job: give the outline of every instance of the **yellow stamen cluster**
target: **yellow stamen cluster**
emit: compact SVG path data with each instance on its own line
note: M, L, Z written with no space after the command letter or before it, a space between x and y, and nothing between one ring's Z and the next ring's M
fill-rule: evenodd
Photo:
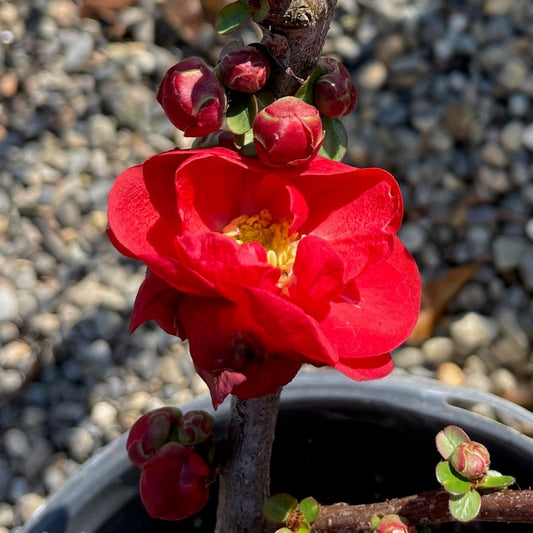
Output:
M242 215L234 219L222 229L222 233L234 239L240 244L252 242L258 242L264 247L267 253L267 262L273 266L280 268L282 272L278 285L285 286L289 280L296 255L299 238L298 234L289 235L289 224L285 221L272 223L272 216L268 210L264 209L258 214L252 216Z

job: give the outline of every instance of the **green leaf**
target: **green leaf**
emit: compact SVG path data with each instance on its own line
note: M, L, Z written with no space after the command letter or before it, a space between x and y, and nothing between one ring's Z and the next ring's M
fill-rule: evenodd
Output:
M325 139L319 153L321 155L335 161L340 161L346 152L347 146L347 135L346 130L342 122L338 118L323 117L322 120L323 129L325 130Z
M321 71L319 67L315 67L315 68L308 77L303 84L298 90L295 95L298 98L311 105L314 105L314 87L315 83L320 76L321 75Z
M289 494L284 493L280 493L273 496L264 504L263 511L265 518L275 523L284 523L288 518L291 512L292 512L297 508L298 502L294 497Z
M253 13L252 17L255 22L260 22L266 19L269 13L269 5L268 0L259 0L259 8L253 12Z
M375 515L371 519L371 524L372 530L375 530L378 526L381 521L381 518Z
M304 519L302 523L295 533L309 533L311 530L311 526L308 521Z
M251 129L243 134L235 137L235 144L242 154L249 157L253 157L257 155L255 147L253 140L253 130Z
M262 89L262 90L255 94L257 100L258 106L258 110L262 110L263 109L272 103L276 100L273 94L269 91L265 89Z
M448 461L442 461L437 465L436 472L436 476L438 480L443 486L445 490L453 495L460 495L471 489L471 482L465 480L457 476L450 466Z
M489 492L501 490L505 489L511 485L515 484L515 478L507 475L503 475L498 472L494 470L489 470L484 480L480 483L479 483L477 488L484 492Z
M215 23L215 29L220 34L228 34L234 32L245 24L251 17L252 13L248 5L237 1L238 2L233 2L225 6L219 13Z
M257 113L257 102L254 95L248 96L232 100L226 112L226 120L228 128L231 132L237 135L240 135L245 133L251 129Z
M292 530L286 527L284 527L275 531L275 533L293 533Z
M450 513L458 520L462 522L467 522L476 518L479 513L481 502L481 496L477 491L472 489L461 495L451 496L449 504Z
M467 435L462 429L457 426L450 425L446 427L437 434L436 439L436 445L439 452L443 457L444 459L448 459L458 445L471 439Z
M304 518L310 523L314 521L318 515L320 511L320 506L316 500L312 497L307 497L300 501L299 505L299 509L302 513Z

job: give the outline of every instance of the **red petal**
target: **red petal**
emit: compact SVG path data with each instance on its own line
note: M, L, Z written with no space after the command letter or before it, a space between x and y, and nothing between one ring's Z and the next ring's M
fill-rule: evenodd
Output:
M389 374L393 368L393 361L389 353L371 357L357 358L355 359L343 358L333 366L335 368L350 378L356 381L363 381L383 378Z
M184 296L178 312L178 317L189 337L190 351L197 371L209 387L214 407L218 406L228 394L232 393L240 397L256 397L276 392L278 388L292 379L301 364L292 357L284 358L285 349L280 354L277 348L257 324L256 320L251 320L247 313L232 302L222 299L209 299Z
M293 269L294 281L288 286L291 300L319 321L327 315L330 307L330 302L339 296L344 286L343 282L344 266L342 259L333 251L327 242L310 234L299 241L295 263Z
M320 324L326 335L337 349L343 360L386 353L401 344L408 336L415 324L418 316L420 299L420 279L415 262L405 249L399 240L395 238L394 251L387 261L368 269L355 280L359 295L359 301L355 303L352 295L343 295L336 301L331 304L331 311L327 318Z
M323 363L330 364L338 360L338 356L315 319L289 300L260 288L227 284L219 289L222 295L236 302L269 337L270 342L280 351L285 350L291 353L297 354L311 363Z
M186 336L176 319L176 311L182 294L152 273L148 272L146 277L139 289L135 302L130 320L130 329L132 332L136 329L143 323L150 320L155 320L160 327L166 332L172 335L179 335L184 341Z

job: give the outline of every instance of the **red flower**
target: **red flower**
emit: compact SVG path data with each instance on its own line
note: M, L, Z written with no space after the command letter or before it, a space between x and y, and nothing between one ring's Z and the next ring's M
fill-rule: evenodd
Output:
M206 505L209 495L208 485L213 481L213 473L206 463L192 448L176 442L168 442L158 449L144 465L141 474L139 487L142 501L149 515L155 518L167 520L180 520L196 514Z
M267 168L258 159L246 158L222 147L202 150L171 151L159 154L119 175L109 196L109 236L119 251L144 262L150 270L137 296L131 321L131 329L152 318L166 331L189 340L191 354L198 373L208 383L215 407L230 393L244 399L272 393L292 379L302 363L333 366L356 381L385 377L393 369L389 351L405 340L415 323L419 311L420 279L415 263L396 236L404 211L398 185L389 173L380 169L358 169L317 156L307 167Z

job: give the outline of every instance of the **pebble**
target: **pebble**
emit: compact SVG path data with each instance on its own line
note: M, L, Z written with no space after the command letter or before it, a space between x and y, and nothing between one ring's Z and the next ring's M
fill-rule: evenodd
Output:
M442 382L448 385L457 386L462 386L465 382L465 375L461 367L456 364L452 362L445 362L440 365L437 370L437 379Z
M518 267L527 247L527 242L523 237L511 235L497 235L493 242L493 253L494 263L497 269L502 272L508 272Z
M494 339L498 332L498 325L495 319L483 316L481 314L473 312L468 312L462 317L454 321L450 325L450 332L454 341L463 352L470 353L474 350L482 346L488 346Z

